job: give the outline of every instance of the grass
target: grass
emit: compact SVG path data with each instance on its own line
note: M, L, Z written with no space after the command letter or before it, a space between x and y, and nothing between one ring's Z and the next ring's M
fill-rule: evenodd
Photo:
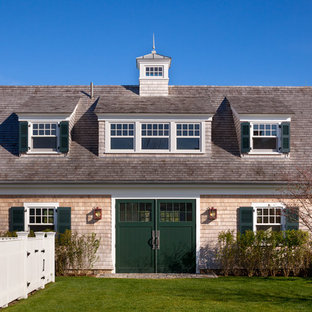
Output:
M59 277L54 284L47 285L45 289L37 292L26 300L21 301L2 311L9 312L18 311L29 312L47 312L69 312L73 311L78 312L116 311L120 312L129 311L212 311L312 311L312 279L294 278L255 278L233 277L213 279L192 279L158 280L112 279L98 279L90 277Z

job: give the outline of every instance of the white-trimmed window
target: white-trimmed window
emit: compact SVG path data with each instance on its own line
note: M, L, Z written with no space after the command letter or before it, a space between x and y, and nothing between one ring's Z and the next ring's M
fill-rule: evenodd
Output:
M280 143L279 139L280 137L280 131L279 124L275 123L252 123L252 150L256 151L265 152L267 151L272 152L277 152L279 151Z
M176 146L177 150L199 150L200 148L200 123L177 123L176 126L176 133L177 141Z
M154 76L159 77L163 77L163 66L146 66L145 69L145 75L148 77Z
M187 153L203 153L205 150L205 133L204 128L206 123L202 121L198 122L194 121L171 121L167 119L163 121L162 120L148 121L132 119L133 123L125 120L119 121L114 120L105 122L105 152L112 153Z
M288 154L290 151L290 119L283 119L286 121L274 120L262 120L256 119L258 120L247 121L249 120L242 120L241 125L241 153L244 154L248 153L251 154Z
M110 141L110 145L112 150L133 150L134 146L134 123L111 123L110 126L110 134L111 138Z
M285 207L281 204L277 203L258 203L252 205L254 210L253 212L254 214L254 231L260 231L258 230L269 231L280 231L285 229L286 218L284 212Z
M54 230L56 229L56 210L58 207L58 203L25 203L24 205L26 213L25 214L25 221L26 229L35 231Z
M37 154L49 154L68 153L69 149L70 129L69 121L62 117L49 118L39 117L19 116L19 150L20 154Z
M35 122L31 124L31 150L42 151L57 151L58 145L58 124L56 123L44 122Z
M169 140L170 124L168 123L142 123L141 126L141 146L142 150L169 150Z

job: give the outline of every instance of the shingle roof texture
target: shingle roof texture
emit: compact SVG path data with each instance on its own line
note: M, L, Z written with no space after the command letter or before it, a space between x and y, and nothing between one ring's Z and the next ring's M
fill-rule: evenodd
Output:
M16 112L17 113L38 113L42 114L59 113L71 114L74 110L80 99L80 95L70 96L56 96L46 95L44 96L30 96Z
M98 156L98 132L97 117L95 113L97 102L101 103L101 98L122 98L121 102L115 102L120 113L127 112L127 108L120 103L131 102L133 97L138 97L138 86L95 86L94 91L95 99L89 99L89 86L0 86L0 183L29 182L43 182L70 183L87 182L110 183L221 183L225 182L260 183L282 182L296 175L298 167L311 166L312 128L311 120L312 114L312 87L230 87L208 86L169 86L169 97L180 99L184 106L188 106L188 98L201 103L197 109L205 105L203 99L207 99L208 111L216 111L212 123L212 145L210 154L177 154L111 155ZM50 97L80 97L77 109L69 154L64 157L46 156L18 156L18 120L16 112L20 112L31 96ZM238 142L230 102L231 97L271 98L284 105L282 109L293 113L291 123L291 152L289 158L277 157L240 157ZM258 110L249 101L244 105L242 100L240 111L251 113ZM279 107L272 105L270 113L276 108L276 114L280 113ZM164 107L162 98L159 98L159 107ZM225 101L225 96L230 101Z
M290 115L293 113L292 109L284 104L283 100L276 97L268 96L226 96L230 104L235 110L239 114L271 114Z
M136 95L128 97L120 96L101 96L96 107L95 112L97 114L111 113L118 114L140 113L163 114L211 114L215 113L215 107L211 105L208 97L197 97L191 96L187 97L171 96L143 96Z

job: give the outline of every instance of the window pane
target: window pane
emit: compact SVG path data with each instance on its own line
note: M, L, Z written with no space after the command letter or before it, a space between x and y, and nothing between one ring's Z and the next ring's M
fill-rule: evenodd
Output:
M168 138L143 138L142 141L142 149L168 149L169 143L169 142Z
M33 148L36 149L49 149L56 150L57 146L57 138L55 137L33 137Z
M276 138L253 138L253 149L265 149L276 150Z
M199 150L199 139L197 138L178 138L177 141L177 149L182 150Z
M111 138L111 149L133 149L133 138Z
M192 204L190 203L185 204L184 202L172 203L173 202L169 202L165 203L161 203L160 206L160 222L179 222L192 221Z
M259 230L266 231L279 231L281 230L281 226L279 225L257 225L256 227L257 231L261 231Z

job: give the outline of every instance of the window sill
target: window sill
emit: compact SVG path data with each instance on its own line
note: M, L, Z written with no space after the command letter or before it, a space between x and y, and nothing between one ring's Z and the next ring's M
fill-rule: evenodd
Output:
M23 154L21 155L24 156L37 156L35 155L40 156L63 156L63 155L65 156L66 154L59 152L44 152L34 151L30 151Z
M241 157L260 157L265 157L288 158L290 157L290 154L275 152L250 152L246 154L241 154Z
M178 151L160 150L143 150L139 151L127 150L108 150L110 151L106 151L102 154L131 154L135 155L144 154L166 154L170 155L179 154L203 154L206 152L202 151L184 150Z

